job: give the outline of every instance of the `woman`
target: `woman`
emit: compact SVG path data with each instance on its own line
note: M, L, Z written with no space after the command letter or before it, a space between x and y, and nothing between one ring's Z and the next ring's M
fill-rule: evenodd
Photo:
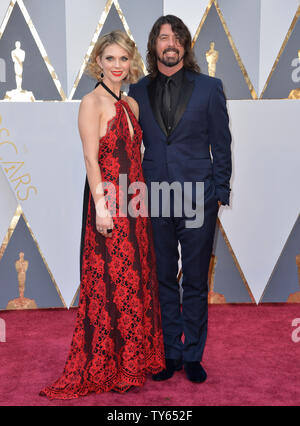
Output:
M164 355L155 260L150 219L146 217L121 214L120 203L127 195L129 203L135 196L124 193L132 182L145 182L142 173L140 152L142 133L138 123L139 106L132 98L126 97L120 92L122 82L134 83L141 74L135 45L125 33L115 31L100 38L95 47L88 68L89 73L100 80L94 91L84 97L81 103L79 114L79 129L82 141L88 181L86 185L83 226L81 269L81 288L77 320L70 351L63 374L53 385L44 389L40 394L51 399L71 399L93 392L99 393L110 391L124 392L135 386L143 386L147 373L156 373L164 369ZM116 198L106 196L105 182L114 186ZM127 188L119 184L119 174L127 174ZM144 210L143 199L139 198L139 210Z

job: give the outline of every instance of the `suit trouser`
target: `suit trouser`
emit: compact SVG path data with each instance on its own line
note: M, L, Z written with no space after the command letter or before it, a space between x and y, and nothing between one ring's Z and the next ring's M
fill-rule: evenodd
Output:
M201 228L186 228L186 218L171 217L167 218L162 217L152 218L154 241L156 255L161 309L166 358L175 359L183 358L186 362L201 361L207 337L208 313L208 273L214 238L218 208L217 198L214 196L205 201L204 214L204 223ZM178 240L181 246L182 269L183 275L183 291L182 310L180 302L180 292L177 280L179 254L178 248ZM184 333L184 343L181 341Z

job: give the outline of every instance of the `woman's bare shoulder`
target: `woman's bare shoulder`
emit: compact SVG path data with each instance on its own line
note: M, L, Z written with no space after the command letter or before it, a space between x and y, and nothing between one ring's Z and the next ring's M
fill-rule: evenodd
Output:
M91 92L87 94L82 98L80 107L83 108L88 109L97 107L97 108L101 107L102 102L100 98L99 100L99 96L96 96L94 92Z

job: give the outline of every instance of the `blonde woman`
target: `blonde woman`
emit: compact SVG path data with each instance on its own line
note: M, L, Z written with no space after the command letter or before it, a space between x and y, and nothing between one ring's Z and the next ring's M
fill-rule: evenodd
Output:
M99 393L113 391L123 393L134 387L144 385L147 373L157 373L164 368L164 354L155 259L150 218L145 214L132 217L120 205L127 198L127 205L138 195L125 193L133 182L144 182L140 152L142 133L138 120L139 108L135 101L121 93L122 82L135 83L141 74L136 46L124 32L115 31L100 38L93 51L88 67L89 74L99 80L95 89L82 99L79 114L79 129L82 141L87 175L83 216L81 259L81 281L80 298L76 324L70 351L63 374L54 384L43 389L40 394L51 399L71 399L86 395L91 392ZM146 211L145 199L139 197L139 211ZM126 186L120 184L120 175L127 175ZM115 191L109 191L112 185Z

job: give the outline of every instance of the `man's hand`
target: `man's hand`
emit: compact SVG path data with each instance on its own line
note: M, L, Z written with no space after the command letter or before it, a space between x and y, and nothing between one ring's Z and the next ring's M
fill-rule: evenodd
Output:
M220 208L222 204L222 202L220 201L218 201L218 207Z

